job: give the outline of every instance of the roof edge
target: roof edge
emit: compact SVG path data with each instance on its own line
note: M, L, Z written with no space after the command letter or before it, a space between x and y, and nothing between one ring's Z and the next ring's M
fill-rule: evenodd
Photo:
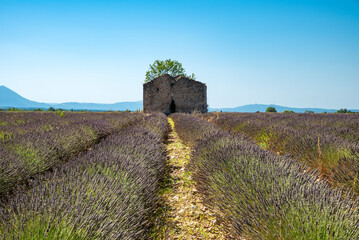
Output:
M169 74L166 73L153 79L147 82L143 83L143 85L146 85L156 80L165 76L167 76L172 79L176 81L176 82L182 79L186 79L190 81L191 81L205 85L207 84L190 78L182 75L178 75L174 77L173 77Z

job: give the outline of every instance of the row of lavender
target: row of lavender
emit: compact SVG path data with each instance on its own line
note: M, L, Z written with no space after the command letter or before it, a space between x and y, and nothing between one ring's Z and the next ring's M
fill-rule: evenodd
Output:
M212 120L223 129L241 132L249 136L264 148L273 151L282 155L288 154L302 162L306 163L312 169L319 169L321 175L337 186L350 187L359 195L359 115L345 114L277 114L255 113L221 113L217 115L212 113L201 117Z
M163 142L168 130L168 123L164 114L154 114L137 121L132 125L119 131L103 140L91 150L71 159L64 165L54 168L52 173L48 172L42 176L38 176L31 182L29 191L18 190L16 195L0 204L0 237L4 239L146 239L151 223L151 217L158 202L159 183L165 174L166 154Z
M354 200L353 195L340 189L334 189L314 173L304 173L305 167L298 162L289 157L282 157L270 151L264 150L248 137L242 134L234 134L221 130L215 125L192 115L174 114L172 117L175 123L175 128L182 140L194 147L189 166L198 189L203 195L203 201L207 206L233 224L234 234L249 239L359 239L359 199Z
M85 150L93 144L109 134L122 128L130 124L137 119L143 118L144 114L118 113L73 113L65 114L49 113L27 112L17 112L13 113L5 112L0 112L0 198L9 192L16 184L24 181L37 174L45 171L73 155Z

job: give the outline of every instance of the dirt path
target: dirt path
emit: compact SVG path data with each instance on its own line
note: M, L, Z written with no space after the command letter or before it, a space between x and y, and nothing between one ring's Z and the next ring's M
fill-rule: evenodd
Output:
M214 215L210 213L206 207L201 202L199 194L195 188L195 185L191 178L191 173L185 169L189 159L190 149L182 144L177 134L174 130L174 124L171 118L168 119L171 129L167 145L167 150L169 155L169 159L167 169L167 178L164 184L161 196L163 203L156 217L156 225L152 235L153 239L225 239L221 225L219 225Z

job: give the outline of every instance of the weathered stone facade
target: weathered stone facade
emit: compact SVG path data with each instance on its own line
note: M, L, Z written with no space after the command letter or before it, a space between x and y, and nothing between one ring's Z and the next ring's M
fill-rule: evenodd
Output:
M205 113L207 110L207 88L205 84L182 76L172 77L167 74L161 75L163 76L158 77L147 83L143 84L143 110L145 113L154 112L162 112L168 115L174 112L190 113L194 111Z

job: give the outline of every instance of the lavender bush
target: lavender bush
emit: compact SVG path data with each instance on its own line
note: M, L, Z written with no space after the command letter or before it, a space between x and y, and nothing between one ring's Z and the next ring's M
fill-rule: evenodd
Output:
M205 121L204 121L199 118L192 115L187 114L175 113L176 114L171 114L171 117L175 123L175 129L182 141L183 141L188 145L193 145L195 144L197 140L201 139L203 134L216 133L221 132L221 130L216 126L212 123Z
M144 118L144 114L118 113L74 113L61 117L57 114L51 113L29 112L18 112L14 113L4 112L0 112L0 197L2 197L17 184L25 181L36 174L43 172L55 165L64 161L73 155L85 150L101 139L118 130L130 124L135 120Z
M137 121L132 125L113 134L97 145L90 151L70 160L68 163L54 169L53 173L48 172L42 176L38 176L33 180L29 192L19 189L16 195L0 204L0 236L5 239L145 239L151 224L151 216L156 206L158 199L159 181L163 178L166 161L165 147L162 143L168 130L166 117L162 114L156 114Z
M204 196L203 201L210 208L233 223L237 235L250 239L359 239L359 203L350 192L345 192L341 189L333 189L321 178L314 172L308 172L307 167L287 156L279 156L273 152L264 150L247 137L241 134L233 134L215 129L214 125L190 115L181 114L173 117L176 129L190 143L195 145L189 166L198 189ZM186 129L199 129L195 133Z
M289 154L294 158L305 163L312 169L318 168L321 176L331 182L335 185L353 189L359 195L359 186L358 182L359 172L359 116L355 114L277 114L251 113L218 113L218 115L212 114L201 115L202 119L210 120L214 122L223 129L243 133L255 140L261 147L283 155Z

